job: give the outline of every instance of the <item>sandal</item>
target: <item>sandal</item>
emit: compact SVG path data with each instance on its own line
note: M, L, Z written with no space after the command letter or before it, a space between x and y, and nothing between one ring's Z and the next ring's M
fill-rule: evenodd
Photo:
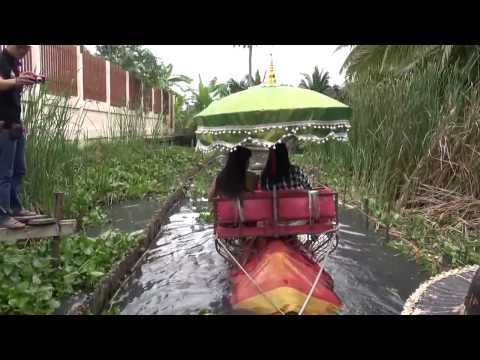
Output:
M5 221L0 224L0 227L6 228L11 230L15 230L22 229L26 227L26 224L23 223L11 217L8 217Z
M37 213L24 209L22 209L14 213L14 216L17 217L22 217L33 216L37 215Z

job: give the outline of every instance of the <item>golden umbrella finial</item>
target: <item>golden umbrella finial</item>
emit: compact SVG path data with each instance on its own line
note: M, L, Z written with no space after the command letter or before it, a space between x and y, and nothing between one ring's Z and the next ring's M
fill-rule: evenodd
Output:
M270 85L272 86L276 85L276 77L274 69L273 61L273 57L271 53L270 54L271 59L270 66L268 76L268 77L265 83L266 85Z

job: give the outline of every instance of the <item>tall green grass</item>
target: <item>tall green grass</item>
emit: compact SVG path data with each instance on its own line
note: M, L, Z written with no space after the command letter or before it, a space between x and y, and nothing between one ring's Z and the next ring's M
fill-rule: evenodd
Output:
M163 178L162 165L169 165L172 157L182 164L191 156L174 147L170 151L156 145L151 146L144 139L160 139L164 134L164 117L160 115L153 119L147 117L140 110L131 112L126 109L118 109L109 117L104 130L105 137L95 142L88 141L82 137L82 127L84 126L86 113L67 96L51 96L43 86L25 93L23 117L28 136L26 153L27 167L27 175L24 181L24 205L51 214L53 210L53 193L57 191L66 193L65 204L66 214L80 219L100 204L105 205L130 197L138 198L156 192L163 193L173 180L170 173L164 185L153 181L152 177Z
M125 108L114 108L109 114L106 125L104 129L104 137L111 140L132 141L136 141L140 139L151 138L155 139L160 138L166 133L166 129L165 116L162 114L158 114L153 117L147 117L145 113L140 109L132 111Z
M357 78L346 86L347 103L353 108L352 126L349 136L349 143L329 143L309 148L314 160L322 164L323 168L335 173L339 183L345 185L341 177L353 179L353 186L386 202L392 203L398 199L403 192L414 191L412 177L418 165L431 149L435 134L448 123L462 115L464 107L472 87L466 82L464 76L454 68L442 73L437 65L432 64L402 76L385 78L379 82L377 77L371 75Z
M53 193L62 189L76 174L76 160L81 155L78 145L80 137L80 132L83 125L84 115L82 111L73 111L69 98L64 96L50 96L43 86L38 89L32 89L27 92L25 99L23 120L27 131L26 153L27 175L24 185L24 202L30 205L43 210L52 210Z
M65 192L65 215L77 219L83 225L94 222L104 223L104 208L113 202L125 199L137 199L152 195L163 197L175 189L182 175L202 158L190 148L155 144L144 140L145 134L155 138L162 136L162 116L153 121L138 113L124 112L125 117L118 117L107 125L107 139L96 142L85 142L81 135L85 114L76 108L69 98L49 96L43 87L28 91L24 99L24 121L28 132L27 143L27 172L24 189L24 206L33 206L45 213L52 212L54 190ZM23 246L0 243L0 314L50 314L60 305L60 301L80 291L90 292L119 259L130 249L137 244L137 239L131 235L109 231L98 238L92 238L81 232L64 239L61 244L62 263L59 268L52 267L49 256L51 251L49 242L44 240Z
M477 263L480 258L479 246L480 242L480 210L478 199L480 192L480 95L477 84L469 83L468 76L455 68L442 69L436 64L428 64L401 76L362 76L347 84L345 101L353 108L352 126L348 143L330 143L304 147L304 154L294 159L316 176L319 182L328 183L351 199L358 200L368 199L368 212L382 222L399 230L409 242L393 240L392 245L415 256L429 272L435 273L449 267Z

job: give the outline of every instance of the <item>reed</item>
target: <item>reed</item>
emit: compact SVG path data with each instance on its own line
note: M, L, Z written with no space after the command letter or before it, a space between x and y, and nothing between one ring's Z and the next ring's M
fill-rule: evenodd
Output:
M349 136L349 143L330 143L305 147L304 154L294 159L314 174L319 182L328 183L357 201L368 199L372 215L388 226L392 226L399 230L408 241L390 241L401 249L405 243L405 249L434 273L449 267L475 263L480 260L480 208L478 204L480 193L480 95L477 84L470 83L467 75L455 67L440 69L439 65L431 63L400 76L387 76L380 79L374 76L361 76L346 85L346 101L353 109L352 127Z
M163 178L163 167L171 164L175 168L175 161L184 166L192 152L175 147L159 146L157 141L145 141L159 139L164 135L165 125L165 118L161 115L148 119L141 110L131 111L124 109L117 109L110 114L104 130L104 138L96 141L88 141L82 138L81 131L85 121L85 114L69 96L50 96L45 87L28 90L24 98L24 121L27 132L27 175L24 182L24 205L45 213L53 213L53 193L57 191L65 192L65 207L66 215L81 219L86 216L99 217L100 207L128 198L138 198L154 193L164 193L174 180L170 174L164 185L156 182L155 178Z
M26 150L27 174L24 184L24 203L44 211L52 210L54 192L60 190L71 181L76 174L76 160L81 154L79 147L80 131L83 125L84 115L81 110L74 110L69 98L60 96L50 96L43 86L38 89L32 89L27 92L25 98L23 119L27 132Z
M157 139L161 138L166 133L165 129L166 127L165 116L162 114L158 114L153 117L149 117L140 109L131 111L125 108L114 108L109 114L106 125L104 129L104 137L109 140L126 142L142 140L146 138Z
M395 203L405 193L414 194L419 184L427 179L427 174L420 171L435 147L440 133L453 123L468 132L472 124L463 121L465 107L472 95L471 87L465 80L464 76L454 68L447 72L442 72L434 63L406 75L386 78L379 82L377 78L370 76L359 78L346 86L347 102L353 109L352 127L349 135L350 143L331 143L309 148L319 162L331 172L336 173L337 178L348 177L353 180L353 185L388 203ZM443 183L434 183L438 187L449 186L448 176L444 176ZM462 138L458 136L457 143L462 142ZM440 163L430 165L435 167Z

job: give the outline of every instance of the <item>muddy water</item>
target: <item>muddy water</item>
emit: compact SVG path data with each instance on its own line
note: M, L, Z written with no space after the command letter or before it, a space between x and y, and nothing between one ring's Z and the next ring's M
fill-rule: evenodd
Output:
M113 303L120 309L122 314L196 314L203 312L218 314L229 314L233 313L228 303L229 291L229 267L215 251L212 226L200 223L199 213L205 209L206 202L189 202L170 218L170 222L165 228L153 247L148 251L135 272L125 284ZM335 281L335 289L345 304L342 314L399 314L406 299L425 278L414 263L386 248L383 237L367 229L364 217L355 210L340 208L340 245L329 259L326 268ZM138 207L124 204L113 209L112 213L125 219L117 223L125 231L133 231L143 228L145 220L137 210L158 206L155 202L144 202ZM141 211L151 217L151 212Z

